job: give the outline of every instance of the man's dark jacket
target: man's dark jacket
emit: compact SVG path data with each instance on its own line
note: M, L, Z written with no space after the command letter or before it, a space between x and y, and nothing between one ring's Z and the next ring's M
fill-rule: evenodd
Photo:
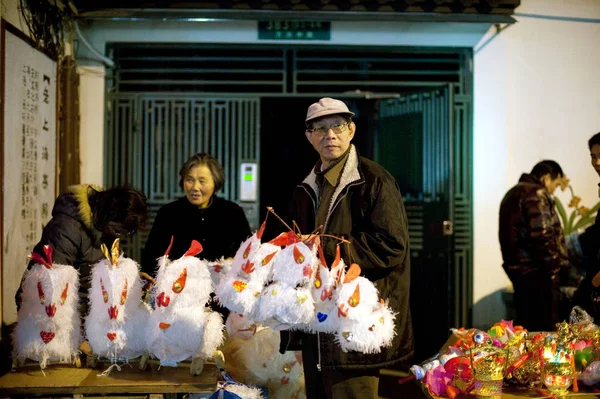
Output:
M385 348L378 354L364 354L356 352L343 353L330 334L319 334L320 348L320 363L323 370L347 369L377 369L402 361L407 361L413 356L413 336L409 304L410 264L407 218L401 195L396 181L384 168L374 162L360 156L352 145L348 157L333 195L324 227L324 233L348 239L352 245L341 245L342 256L346 264L357 263L361 268L363 276L375 283L381 298L389 300L389 306L396 313L395 326L396 335L390 348ZM290 220L295 220L303 233L309 233L314 230L318 200L318 187L314 170L294 191L290 215ZM338 240L323 236L322 243L328 264L332 262ZM317 348L307 347L306 341L318 344L313 334L303 338L303 355L314 349L312 354L318 363Z
M553 199L546 189L538 179L529 174L523 174L516 185L507 192L501 204L499 218L499 238L502 252L504 269L510 278L527 275L535 271L544 271L551 275L557 274L561 268L568 266L568 261L563 232Z

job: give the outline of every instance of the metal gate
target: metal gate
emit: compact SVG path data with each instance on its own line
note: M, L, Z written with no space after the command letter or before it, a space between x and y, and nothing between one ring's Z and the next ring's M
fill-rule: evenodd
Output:
M389 170L397 179L402 189L408 216L411 245L411 300L416 343L417 359L429 356L446 341L449 328L462 325L470 303L470 291L466 289L472 280L471 274L464 261L470 250L469 241L464 239L465 233L469 236L469 230L463 228L470 223L462 210L471 203L465 201L464 185L462 179L464 164L455 149L458 145L462 151L463 139L453 121L461 117L454 103L453 86L447 88L412 94L396 99L383 100L380 106L380 126L377 133L375 159ZM423 308L430 309L426 312L418 311Z
M105 176L107 186L128 184L144 192L148 198L150 209L150 227L158 208L184 195L183 191L179 186L179 169L190 156L197 152L206 152L216 157L224 168L226 177L223 192L217 195L239 203L240 160L258 160L260 156L260 120L259 102L257 98L202 98L171 93L167 96L120 93L111 97L108 103ZM130 257L140 259L141 251L150 229L146 229L122 244ZM252 226L256 227L258 203L241 203Z

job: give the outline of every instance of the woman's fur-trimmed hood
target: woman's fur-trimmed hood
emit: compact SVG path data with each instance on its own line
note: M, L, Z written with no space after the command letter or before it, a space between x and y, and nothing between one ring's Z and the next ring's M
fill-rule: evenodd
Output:
M78 213L84 225L89 229L93 229L93 225L92 214L91 208L89 204L89 200L90 190L97 191L104 191L100 186L89 184L82 184L80 185L74 185L69 187L67 191L73 194L78 204Z

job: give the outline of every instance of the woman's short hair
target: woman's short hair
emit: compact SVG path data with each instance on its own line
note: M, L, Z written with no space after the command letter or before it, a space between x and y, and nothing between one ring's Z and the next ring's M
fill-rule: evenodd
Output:
M119 237L123 237L131 235L143 227L147 219L148 209L147 198L142 192L125 186L120 186L101 191L96 191L90 187L90 192L88 195L88 200L92 213L92 219L93 225L97 230L109 235Z
M223 168L220 164L217 159L206 153L196 153L186 161L179 171L180 178L179 183L180 188L183 189L183 183L191 169L201 165L207 166L211 173L215 187L215 192L219 191L223 188L225 181L225 173Z

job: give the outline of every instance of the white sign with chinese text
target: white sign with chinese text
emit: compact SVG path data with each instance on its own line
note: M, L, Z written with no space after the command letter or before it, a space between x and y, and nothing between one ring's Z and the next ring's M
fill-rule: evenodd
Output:
M40 238L43 226L49 221L56 193L56 113L57 63L8 30L4 30L5 49L3 77L4 84L3 103L3 133L4 169L2 258L2 322L9 324L16 321L16 308L14 296L20 284L21 278L28 262L28 256Z

